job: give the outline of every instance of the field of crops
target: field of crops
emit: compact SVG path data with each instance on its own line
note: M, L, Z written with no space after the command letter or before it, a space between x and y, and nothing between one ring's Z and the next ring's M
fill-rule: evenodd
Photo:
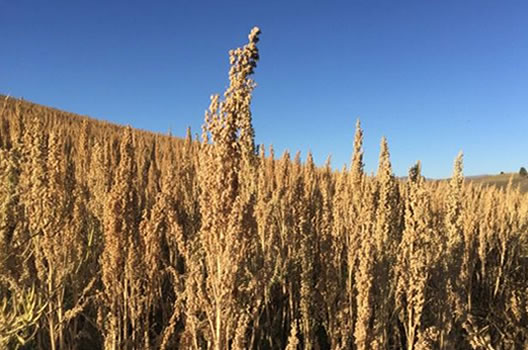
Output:
M275 156L272 148L256 147L250 107L254 82L250 79L259 59L258 44L259 29L252 29L247 46L230 52L229 86L222 97L214 96L206 114L201 139L182 139L121 127L6 97L0 102L0 348L5 349L309 349L528 349L528 196L512 183L501 188L464 180L462 154L455 158L452 178L447 181L425 181L418 162L404 181L393 176L387 140L382 139L376 176L366 176L363 167L363 130L357 121L350 166L339 171L315 165L311 155L302 163L299 154Z

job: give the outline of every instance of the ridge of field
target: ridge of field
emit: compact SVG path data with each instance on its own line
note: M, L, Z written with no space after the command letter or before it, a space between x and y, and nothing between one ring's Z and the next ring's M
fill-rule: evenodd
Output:
M24 110L30 110L35 115L49 115L54 118L59 122L66 121L70 124L77 124L80 126L84 120L100 127L107 127L115 131L119 131L128 126L101 119L102 118L84 115L83 115L53 107L44 105L27 100L21 97L14 97L0 93L0 118L3 118L3 112L5 109L12 108L18 103L20 108ZM160 133L148 130L132 127L134 131L150 135L168 136L173 137L178 140L183 140L182 138L169 134Z

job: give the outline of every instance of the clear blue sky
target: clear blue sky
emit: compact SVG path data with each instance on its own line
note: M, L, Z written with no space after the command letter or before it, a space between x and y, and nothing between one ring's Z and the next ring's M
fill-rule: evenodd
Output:
M360 118L364 128L367 171L376 170L380 139L384 134L388 139L395 174L403 176L417 159L422 160L425 176L446 177L451 174L453 160L460 149L465 152L465 175L516 171L528 164L528 1L488 0L383 1L373 0L343 1L88 1L0 0L0 92L62 109L144 129L183 135L187 126L199 133L211 93L222 93L227 84L228 50L244 44L253 25L261 27L261 60L254 78L258 83L253 102L253 115L258 143L273 144L278 155L285 149L312 152L319 165L331 153L334 167L339 168L351 158L355 119Z

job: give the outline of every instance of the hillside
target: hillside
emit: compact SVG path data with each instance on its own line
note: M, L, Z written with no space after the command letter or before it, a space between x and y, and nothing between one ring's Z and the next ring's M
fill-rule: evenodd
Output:
M481 184L485 186L496 186L499 188L506 188L510 181L511 180L513 188L519 187L522 193L528 192L528 177L522 177L517 173L503 173L505 174L493 175L472 176L466 178L466 181L476 184Z
M121 133L126 126L121 125L91 116L81 115L70 111L66 111L56 108L43 105L20 98L11 97L0 93L0 121L6 126L8 116L15 112L18 108L20 114L23 118L40 117L43 121L44 125L51 124L63 127L65 125L70 128L80 128L83 122L87 122L96 129ZM168 135L157 133L151 131L134 128L135 132L150 138L154 136L168 137ZM175 139L180 141L183 139L171 136Z

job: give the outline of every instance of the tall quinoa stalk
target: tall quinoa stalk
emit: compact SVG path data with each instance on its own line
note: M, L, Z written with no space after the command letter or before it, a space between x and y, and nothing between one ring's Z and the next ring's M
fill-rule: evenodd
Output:
M225 100L220 103L218 96L214 96L203 127L203 138L200 156L198 175L201 192L199 200L202 215L199 236L199 248L194 259L203 269L193 269L191 278L198 283L190 286L189 297L197 298L200 303L199 307L205 314L205 329L197 329L196 339L207 342L214 350L227 349L234 340L236 335L245 332L248 309L243 304L254 302L251 277L245 268L251 243L247 228L248 222L244 212L249 204L248 187L242 174L251 175L251 166L254 161L254 134L251 124L250 104L252 91L255 85L249 77L253 72L259 57L256 45L260 32L259 28L253 28L249 36L249 43L243 47L230 52L231 68L229 74L230 84L224 95ZM239 335L236 343L241 344Z

